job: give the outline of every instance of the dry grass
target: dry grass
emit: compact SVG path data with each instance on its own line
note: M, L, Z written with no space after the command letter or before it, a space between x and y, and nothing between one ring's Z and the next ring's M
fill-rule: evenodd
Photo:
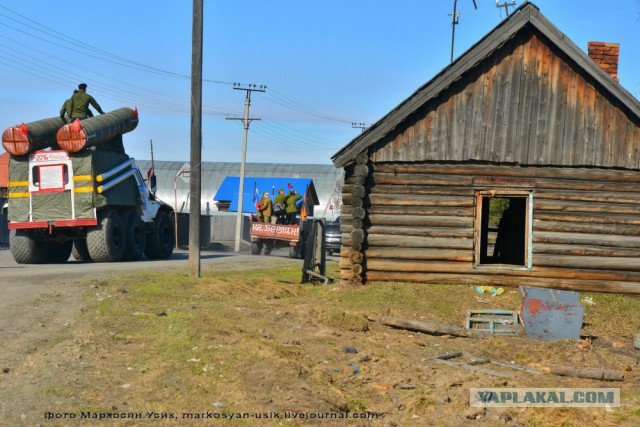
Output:
M495 337L487 340L438 337L391 329L366 320L379 314L462 326L468 309L498 308L519 310L520 294L511 288L496 298L477 294L471 286L374 283L365 287L299 286L299 269L274 269L241 272L211 273L196 281L181 273L140 273L117 280L90 283L87 308L70 332L70 338L58 343L50 353L65 362L44 395L46 403L67 411L122 412L151 411L173 413L187 412L344 411L354 413L368 412L381 415L377 421L350 421L350 425L449 425L474 421L475 425L640 425L640 397L637 360L629 346L629 337L640 329L640 298L588 294L596 304L587 306L588 333L601 338L594 340L542 342L518 338ZM469 387L622 387L623 407L610 412L603 409L522 409L483 410L468 407ZM428 360L440 354L461 350L519 364L542 367L552 363L629 370L626 382L614 384L574 378L520 374L512 381L433 364ZM312 421L260 421L260 425L315 425ZM225 422L230 425L256 425L256 419ZM147 425L138 420L120 424ZM185 420L165 424L184 425ZM343 419L334 425L346 425Z

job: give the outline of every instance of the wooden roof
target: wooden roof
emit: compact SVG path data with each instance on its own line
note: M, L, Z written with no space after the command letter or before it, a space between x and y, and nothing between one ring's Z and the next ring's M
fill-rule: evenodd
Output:
M453 87L460 93L460 85L470 84L464 78L477 79L479 66L499 54L515 39L526 40L543 40L555 56L562 56L564 61L570 63L573 70L577 70L593 91L606 95L607 108L621 111L623 131L622 141L614 142L615 148L605 147L592 156L558 153L563 150L562 141L557 147L545 148L546 152L542 156L540 147L527 148L515 147L499 147L498 151L502 150L503 156L490 153L492 146L471 149L455 147L455 155L436 153L409 154L403 153L393 156L378 154L377 161L462 160L473 160L507 162L526 164L553 164L565 166L598 166L636 169L640 168L638 156L640 141L640 103L540 13L538 7L528 1L456 60L385 116L335 154L332 159L336 167L342 167L352 162L357 154L372 146L371 150L381 150L380 144L388 144L395 138L394 144L414 144L421 136L424 140L425 124L416 125L416 121L425 116L425 107L440 102ZM579 142L574 134L569 136L576 139L575 144L599 144L585 131ZM445 139L452 138L450 128L434 143L456 145ZM503 139L510 139L509 144L518 144L517 132L513 130L512 135L503 135ZM599 123L610 121L611 116L602 117L602 101L597 112ZM464 117L450 115L437 118L441 122L456 119L461 122ZM518 73L524 74L523 65L510 65L512 71L519 66ZM520 95L514 94L512 99L504 102L519 102ZM409 126L416 127L405 135L401 133ZM413 147L405 151L418 153L420 149ZM458 140L468 139L468 135L461 135ZM584 108L580 108L576 114L582 114ZM459 99L449 103L466 102ZM599 125L590 123L589 128ZM459 151L465 151L464 156L460 155ZM609 137L610 130L603 138ZM583 126L577 122L575 127ZM502 121L509 117L500 117ZM389 151L398 150L392 147ZM449 110L456 107L450 105Z

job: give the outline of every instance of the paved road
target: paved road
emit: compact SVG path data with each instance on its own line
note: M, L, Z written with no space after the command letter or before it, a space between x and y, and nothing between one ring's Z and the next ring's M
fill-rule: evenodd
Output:
M0 250L0 291L4 291L6 285L45 281L49 283L56 281L76 281L85 277L98 276L150 268L157 269L188 269L188 252L183 250L176 250L169 260L162 260L110 263L81 263L73 260L63 264L19 265L13 260L10 250ZM292 260L287 257L287 252L283 250L274 250L271 256L254 256L245 251L240 253L217 251L201 251L201 272L209 269L222 268L227 269L236 267L241 269L245 266L250 266L254 268L262 266L288 265L302 262L298 260Z

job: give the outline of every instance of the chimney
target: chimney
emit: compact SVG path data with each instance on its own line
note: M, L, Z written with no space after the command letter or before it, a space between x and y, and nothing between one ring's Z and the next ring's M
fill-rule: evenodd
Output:
M616 81L619 82L618 74L619 43L589 42L588 45L588 54L592 60L593 60Z

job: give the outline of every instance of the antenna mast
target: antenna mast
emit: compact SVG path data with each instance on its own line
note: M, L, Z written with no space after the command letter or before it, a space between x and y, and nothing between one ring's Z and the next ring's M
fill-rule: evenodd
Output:
M450 62L453 62L454 54L455 31L455 27L459 22L460 13L458 12L457 11L457 0L454 0L453 9L453 13L448 15L453 17L452 18L452 30L451 49ZM474 8L477 10L476 0L472 0L473 2Z
M511 2L505 1L504 3L500 4L499 1L501 0L496 0L496 7L499 8L504 8L506 13L506 17L510 16L509 15L509 7L514 7L515 9L516 1L514 0L509 1Z

